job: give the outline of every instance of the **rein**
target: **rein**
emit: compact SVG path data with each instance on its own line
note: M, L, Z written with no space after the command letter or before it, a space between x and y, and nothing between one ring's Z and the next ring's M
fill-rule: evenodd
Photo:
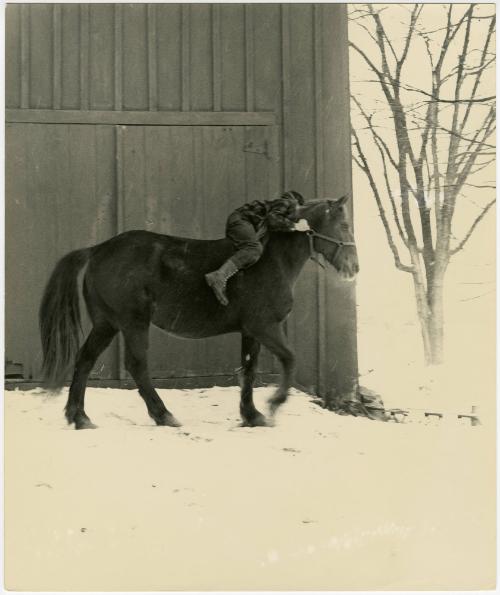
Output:
M314 247L314 238L318 238L327 241L331 243L336 244L337 248L333 258L334 262L344 246L355 246L355 242L342 241L332 237L321 234L311 229L306 232L309 241L310 259L324 268L326 267L319 261L315 255L316 251Z

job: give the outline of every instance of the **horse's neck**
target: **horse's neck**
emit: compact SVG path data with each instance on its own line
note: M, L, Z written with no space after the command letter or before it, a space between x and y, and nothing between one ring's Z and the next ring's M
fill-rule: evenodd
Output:
M284 233L275 234L269 239L268 249L273 258L279 261L293 284L302 270L310 255L308 238L306 234L294 232L289 233L283 232Z

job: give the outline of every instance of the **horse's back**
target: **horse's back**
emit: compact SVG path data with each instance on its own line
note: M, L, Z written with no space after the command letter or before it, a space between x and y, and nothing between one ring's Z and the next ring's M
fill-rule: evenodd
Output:
M107 262L112 262L114 268L124 266L129 270L133 267L150 270L152 266L160 264L168 268L180 267L184 269L191 268L200 272L207 272L220 265L233 251L230 241L226 239L206 240L179 237L141 230L132 230L124 232L97 246L92 250L91 265L100 266Z

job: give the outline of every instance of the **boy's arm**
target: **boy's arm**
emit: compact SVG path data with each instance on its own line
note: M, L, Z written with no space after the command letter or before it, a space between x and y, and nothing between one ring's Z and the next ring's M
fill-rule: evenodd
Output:
M295 219L294 221L296 207L296 203L287 199L278 199L273 202L270 210L267 215L266 220L269 231L294 231L295 227Z

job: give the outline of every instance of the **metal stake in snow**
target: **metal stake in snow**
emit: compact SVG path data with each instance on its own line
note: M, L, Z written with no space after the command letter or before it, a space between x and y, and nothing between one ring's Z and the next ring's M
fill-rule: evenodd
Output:
M474 405L471 408L471 413L469 414L459 414L457 419L468 418L471 420L471 426L474 426L481 425L481 422L478 416L478 407Z

